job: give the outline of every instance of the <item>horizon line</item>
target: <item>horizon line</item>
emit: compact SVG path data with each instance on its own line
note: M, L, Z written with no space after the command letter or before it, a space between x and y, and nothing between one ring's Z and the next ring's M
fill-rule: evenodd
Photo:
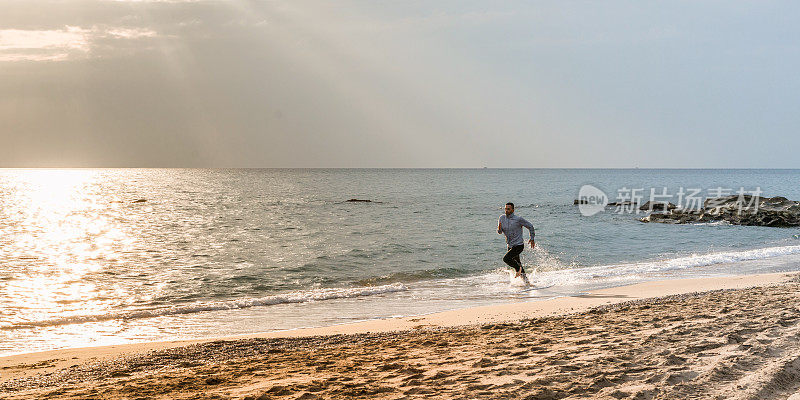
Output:
M0 167L0 170L81 170L104 169L201 169L222 170L231 169L254 170L262 169L277 170L800 170L800 167L684 167L187 167L163 166L161 167Z

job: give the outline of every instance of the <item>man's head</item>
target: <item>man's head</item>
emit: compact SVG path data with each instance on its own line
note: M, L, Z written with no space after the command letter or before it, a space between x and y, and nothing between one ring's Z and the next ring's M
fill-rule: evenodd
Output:
M508 217L509 216L514 213L514 205L512 202L508 202L505 206L505 213Z

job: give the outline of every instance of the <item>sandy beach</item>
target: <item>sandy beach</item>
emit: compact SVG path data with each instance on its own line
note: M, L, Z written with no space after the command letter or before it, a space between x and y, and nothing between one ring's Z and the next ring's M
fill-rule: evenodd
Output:
M411 399L800 400L800 99L799 2L682 2L205 0L0 0L0 400L266 400Z
M223 339L148 343L32 353L0 358L0 399L314 399L345 398L550 399L573 398L625 399L729 398L744 399L795 399L800 385L800 311L797 305L800 282L794 274L773 274L660 281L594 291L580 296L525 303L488 306L426 315Z

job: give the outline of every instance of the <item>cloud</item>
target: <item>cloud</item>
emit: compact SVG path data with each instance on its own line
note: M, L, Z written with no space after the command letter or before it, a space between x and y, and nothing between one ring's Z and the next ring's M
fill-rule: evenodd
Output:
M781 160L791 160L792 139L800 121L792 106L798 103L796 24L787 11L745 3L723 8L691 4L632 7L625 3L499 2L490 4L460 0L384 2L363 1L187 1L35 0L40 7L30 7L31 0L4 0L0 26L0 110L0 166L276 166L291 167L412 166L727 166L726 160L752 158L753 146L734 148L757 132L765 143L783 143ZM707 131L727 134L729 151L705 152L714 141ZM675 154L673 147L652 145L662 138L695 144ZM763 157L747 165L771 165ZM521 156L508 156L521 148Z
M156 31L149 29L115 28L107 31L107 34L115 38L134 39L146 37L156 37Z
M119 3L193 3L202 1L204 0L105 0L106 2Z
M57 30L24 30L12 29L0 30L0 61L58 61L65 60L73 55L85 55L90 49L88 33L91 31L77 27L69 26L65 29Z
M115 40L130 40L156 37L157 33L154 29L117 27L94 26L90 28L84 28L76 26L68 26L63 29L35 30L13 29L0 30L0 62L37 61L63 61L71 59L91 57L99 57L102 55L91 52L100 41Z

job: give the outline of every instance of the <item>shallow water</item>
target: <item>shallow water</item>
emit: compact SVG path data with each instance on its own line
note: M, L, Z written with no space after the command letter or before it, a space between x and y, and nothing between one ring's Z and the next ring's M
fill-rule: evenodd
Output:
M587 218L572 203L582 185L591 184L605 191L613 201L620 188L642 188L646 201L652 187L675 193L679 187L703 189L704 197L714 188L760 188L764 195L800 200L800 170L379 170L269 170L146 169L6 170L0 173L0 354L66 347L233 334L324 325L385 316L419 314L460 307L568 295L595 288L663 278L800 270L800 230L715 224L695 225L642 224L635 219L643 215L614 213L612 208ZM536 270L540 284L554 284L546 290L523 292L511 280L501 260L506 243L494 230L504 202L515 201L518 214L535 223L538 249L522 253L528 270ZM372 203L346 203L349 198L372 199Z

